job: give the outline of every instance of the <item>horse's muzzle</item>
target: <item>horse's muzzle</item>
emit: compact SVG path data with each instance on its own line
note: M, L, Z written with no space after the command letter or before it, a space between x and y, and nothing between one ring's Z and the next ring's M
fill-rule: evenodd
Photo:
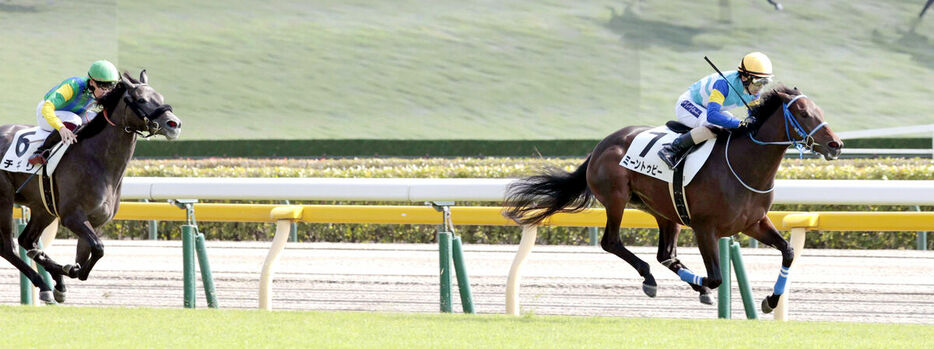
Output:
M842 152L843 145L842 141L831 141L824 145L820 145L821 154L824 156L825 160L834 160L838 158Z
M159 130L156 132L165 136L169 140L174 140L178 138L181 132L181 128L182 122L172 111L166 112L164 116L157 119L158 120Z

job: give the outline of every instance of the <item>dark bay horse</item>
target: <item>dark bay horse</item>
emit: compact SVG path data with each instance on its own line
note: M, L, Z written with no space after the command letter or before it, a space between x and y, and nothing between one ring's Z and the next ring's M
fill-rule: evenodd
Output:
M634 138L650 127L626 127L608 136L599 143L584 163L574 173L557 170L518 181L508 188L504 214L523 225L537 224L554 213L578 211L588 207L594 197L605 206L607 221L601 244L603 249L618 256L633 266L644 279L643 291L652 298L657 293L657 285L648 265L622 245L619 234L620 225L627 202L643 209L656 218L659 230L657 260L679 276L699 293L701 302L712 304L710 290L719 286L722 280L718 263L718 239L741 232L782 252L782 269L772 294L763 301L763 312L771 312L784 292L788 269L793 261L793 250L766 215L773 200L772 190L775 177L788 145L792 144L818 152L830 161L839 156L843 143L825 124L822 110L811 100L795 89L780 86L762 95L762 102L751 110L751 115L757 115L757 121L747 128L741 128L719 136L708 161L685 189L691 215L690 226L693 230L707 271L707 277L697 276L677 259L676 245L681 225L666 182L621 167L620 162Z
M118 210L121 184L128 163L134 151L138 134L144 131L165 136L169 140L175 140L181 131L181 121L164 102L163 96L148 85L148 78L144 70L137 81L125 73L117 86L100 101L103 111L77 133L79 141L66 151L53 175L57 210L62 224L78 236L75 264L63 266L55 262L39 249L37 243L44 229L57 218L44 207L37 179L32 180L17 194L16 189L29 179L29 174L2 171L0 175L0 254L30 279L33 284L40 289L40 300L52 302L53 293L37 272L14 253L12 212L14 203L30 207L31 217L18 241L35 261L49 272L55 281L54 299L60 302L64 301L66 288L62 276L86 280L95 263L103 256L103 246L97 234L98 228L112 219ZM0 155L8 149L16 132L30 126L24 125L0 125Z

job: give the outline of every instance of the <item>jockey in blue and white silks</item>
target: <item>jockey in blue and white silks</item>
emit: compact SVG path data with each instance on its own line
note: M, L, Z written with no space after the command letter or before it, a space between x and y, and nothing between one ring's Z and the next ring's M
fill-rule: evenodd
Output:
M724 73L722 78L719 73L710 74L691 85L689 89L680 96L675 107L675 113L678 121L692 128L691 132L685 133L661 149L658 154L665 163L673 169L681 160L684 154L693 146L715 137L714 132L708 127L713 126L731 129L753 122L753 117L740 121L726 110L744 106L744 101L752 106L758 102L759 93L765 85L769 83L773 76L771 63L767 56L759 52L753 52L744 56L737 70Z

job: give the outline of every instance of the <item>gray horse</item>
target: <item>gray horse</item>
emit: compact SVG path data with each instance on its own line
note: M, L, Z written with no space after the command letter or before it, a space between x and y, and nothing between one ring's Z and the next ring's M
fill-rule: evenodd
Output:
M53 293L37 272L14 253L12 211L15 202L31 209L31 218L17 241L28 251L28 255L49 272L55 281L54 299L59 302L64 302L66 290L62 275L85 281L95 264L103 255L103 246L97 234L100 227L112 219L118 210L121 185L127 165L134 151L138 135L145 131L152 135L162 135L171 140L176 139L181 131L181 121L164 102L163 96L148 85L148 78L144 69L137 81L124 72L121 80L113 90L98 102L104 107L102 113L78 132L78 143L72 145L64 155L53 175L55 207L62 224L78 236L75 264L62 266L54 261L38 248L38 241L44 229L54 221L57 216L48 212L43 204L38 179L29 181L29 174L2 171L0 175L0 254L30 279L33 284L40 289L40 300L52 303ZM0 125L0 154L4 153L12 143L16 132L30 126L24 125ZM22 186L21 192L15 192Z

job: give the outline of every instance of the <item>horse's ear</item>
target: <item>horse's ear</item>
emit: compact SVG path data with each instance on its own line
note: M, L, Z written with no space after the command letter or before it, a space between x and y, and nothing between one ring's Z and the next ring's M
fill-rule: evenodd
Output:
M146 69L143 69L140 73L140 77L139 79L140 83L144 84L148 84L148 77L146 73Z
M131 89L135 89L136 85L126 71L121 76L121 82L127 87Z

